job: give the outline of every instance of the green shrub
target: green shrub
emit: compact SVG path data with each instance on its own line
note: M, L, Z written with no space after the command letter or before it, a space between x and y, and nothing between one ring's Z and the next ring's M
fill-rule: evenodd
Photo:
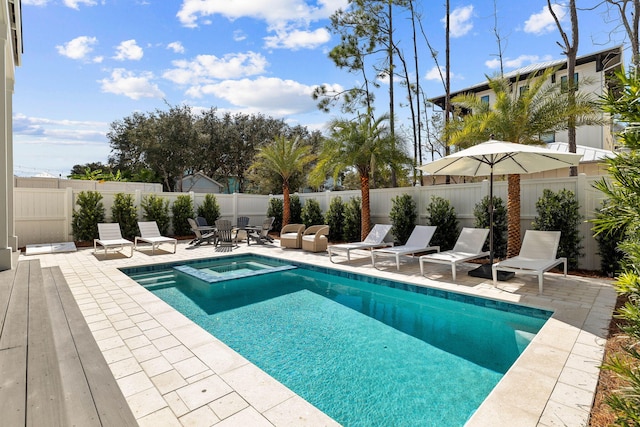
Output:
M499 258L505 258L507 253L507 211L502 199L494 195L493 200L494 217L493 238L493 245L494 257ZM474 208L474 214L475 220L474 227L479 228L489 228L490 219L489 210L489 196L485 196ZM484 252L489 250L489 236L483 247Z
M203 203L198 207L197 211L197 215L205 218L208 224L213 225L220 216L220 208L215 195L211 194L206 194Z
M81 192L78 195L76 202L80 209L73 211L72 218L72 233L76 241L92 241L100 236L98 234L97 223L105 223L105 209L102 200L102 196L99 192L93 191Z
M333 198L325 215L325 223L330 226L328 239L332 242L339 242L344 241L344 234L343 230L344 226L344 214L345 206L340 196Z
M619 243L624 240L626 233L626 226L620 224L616 229L612 228L594 235L600 252L598 252L601 258L601 272L610 277L616 277L622 270L623 253L618 247ZM596 220L604 221L612 215L607 208L607 203L603 203L603 207L596 212Z
M583 219L579 212L579 204L573 192L565 189L555 192L545 188L542 196L536 203L536 207L537 215L532 224L533 230L560 231L561 235L557 257L566 257L568 261L568 268L575 269L578 267L578 259L583 255L581 251L583 247L581 243L582 238L579 232L578 226Z
M301 214L302 212L302 208L300 199L298 195L294 194L295 195L290 195L290 218L289 223L294 224L302 224L302 218Z
M395 237L396 243L401 245L405 244L416 225L417 213L416 204L411 195L407 194L402 194L392 199L392 207L389 215L392 226L392 230L391 231Z
M345 204L344 211L344 226L343 230L344 234L344 239L347 241L361 241L361 197L353 197Z
M430 245L435 246L440 246L441 251L448 250L453 248L460 232L459 222L453 206L452 207L449 200L438 196L432 196L429 204L426 208L426 212L427 216L426 221L427 225L436 226L436 230L432 239Z
M276 230L277 231L281 230L282 226L283 214L283 200L279 198L270 198L268 207L266 215L268 217L274 217L274 221L272 226L272 230Z
M117 193L114 198L114 202L111 209L112 222L119 224L123 238L133 240L139 233L137 223L137 209L134 203L133 194Z
M174 202L171 208L173 217L172 218L174 233L178 236L183 236L192 234L191 228L188 222L188 218L194 218L194 209L191 197L187 195L179 195Z
M302 223L307 227L314 225L319 225L324 224L324 217L322 213L320 205L318 201L314 199L307 199L302 209L301 215Z
M169 201L166 199L154 194L151 194L142 198L141 205L143 212L143 217L145 221L155 221L161 234L166 236L169 232L170 221L169 210Z

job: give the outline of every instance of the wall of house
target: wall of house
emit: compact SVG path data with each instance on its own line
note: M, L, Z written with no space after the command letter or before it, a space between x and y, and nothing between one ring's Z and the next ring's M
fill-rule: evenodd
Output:
M610 124L594 126L581 126L576 131L576 144L585 146L604 149L614 151L614 140ZM592 93L595 101L605 92L605 86L604 75L596 70L596 62L590 62L576 67L576 71L579 79L579 91L585 93ZM489 96L489 102L491 106L495 103L495 94L490 90L477 92L477 97ZM568 142L568 131L560 131L555 133L555 141ZM563 69L555 73L555 81L559 83L562 77L567 75L567 70ZM524 80L514 86L515 93L519 93L521 87L526 85ZM602 113L600 117L604 120L609 116Z
M16 232L22 245L64 242L73 241L71 222L77 196L80 191L71 188L57 189L15 188L15 212ZM389 223L389 213L393 205L393 199L401 194L411 194L417 205L419 225L426 222L426 209L434 195L450 200L462 226L473 226L475 205L485 196L489 195L489 185L487 180L449 185L437 185L370 190L371 223ZM583 175L569 178L568 174L561 177L545 179L522 179L521 184L521 231L528 229L536 216L535 204L542 195L545 188L555 191L565 188L574 192L578 199L584 219L593 218L596 210L601 206L602 194L593 188L593 183L604 177ZM238 216L249 216L251 224L261 224L266 215L270 198L280 196L237 194L216 194L216 199L220 207L222 218L236 222ZM580 260L580 268L596 270L600 267L597 244L592 236L591 224L585 221L579 228L583 237L585 257ZM328 191L320 193L298 193L302 203L312 198L318 201L323 212L327 210L333 198L339 197L345 202L354 197L360 197L360 191ZM193 193L153 193L173 203L179 195L189 194L196 208L204 202L205 194ZM119 191L101 191L106 212L109 216L115 196ZM498 179L494 185L494 194L506 201L507 183ZM139 218L143 220L140 202L144 196L152 192L132 191Z

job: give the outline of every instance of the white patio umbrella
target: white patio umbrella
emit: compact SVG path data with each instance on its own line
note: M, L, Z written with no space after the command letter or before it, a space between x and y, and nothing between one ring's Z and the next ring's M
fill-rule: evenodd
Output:
M527 145L501 141L492 139L488 141L454 153L440 159L419 167L423 171L433 175L490 176L489 210L490 222L489 244L490 260L489 269L483 266L468 274L480 277L491 278L490 264L494 261L493 240L493 174L528 174L578 165L582 154L557 152L537 145Z

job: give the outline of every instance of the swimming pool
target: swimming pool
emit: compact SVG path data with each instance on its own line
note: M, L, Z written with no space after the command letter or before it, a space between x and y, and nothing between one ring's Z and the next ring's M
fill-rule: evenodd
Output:
M265 266L262 273L215 282L207 282L177 269L185 263L121 269L126 273L255 364L340 423L347 426L400 425L463 425L493 388L551 314L550 312L397 282L298 263L287 263L263 256L245 255L194 262L186 266L198 270L215 269L225 263L232 271L240 269L239 265L249 263Z

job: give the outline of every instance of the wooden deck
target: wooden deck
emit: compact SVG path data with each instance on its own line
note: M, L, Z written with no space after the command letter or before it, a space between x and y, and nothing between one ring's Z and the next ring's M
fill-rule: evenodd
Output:
M91 332L67 284L58 267L41 268L39 260L20 261L16 269L0 272L0 410L3 426L133 426L138 425Z

